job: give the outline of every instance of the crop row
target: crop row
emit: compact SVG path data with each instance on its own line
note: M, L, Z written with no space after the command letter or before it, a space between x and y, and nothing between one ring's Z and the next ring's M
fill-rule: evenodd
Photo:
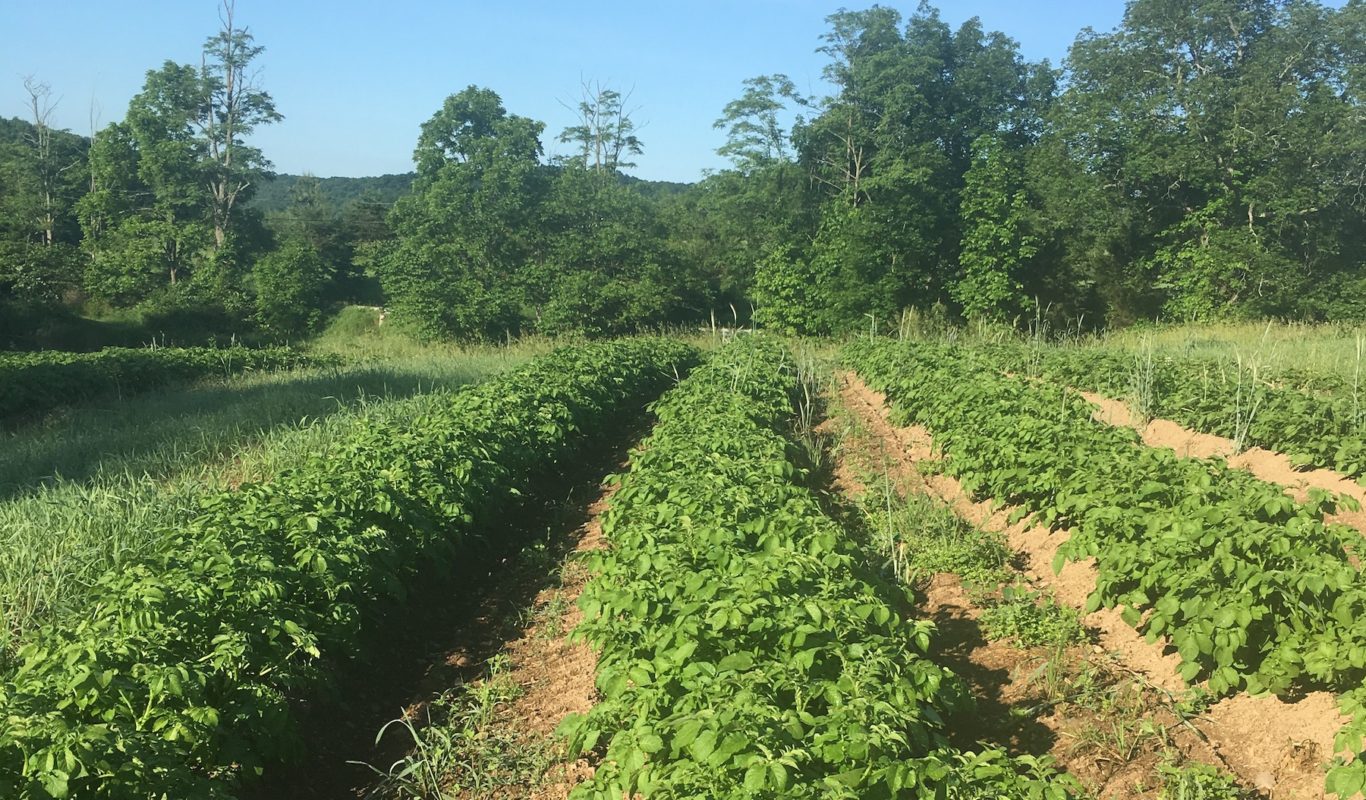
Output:
M306 355L286 347L263 348L230 347L226 348L166 348L154 349L110 348L94 353L45 352L0 354L0 422L35 417L62 406L108 396L133 394L170 384L249 371L283 369L313 364L331 363L331 359Z
M0 690L0 797L229 797L237 780L296 753L300 743L293 709L297 701L320 695L338 665L353 657L368 631L399 604L418 570L437 570L486 558L481 530L558 465L569 464L590 437L611 434L622 416L642 407L697 358L694 349L668 340L636 340L560 350L485 384L451 394L448 402L406 425L390 424L381 413L357 421L342 451L319 456L263 484L250 484L207 498L192 524L167 534L158 556L110 571L93 588L91 610L78 624L41 628L19 654L21 664Z
M1003 370L1038 375L1082 389L1139 401L1147 415L1171 419L1193 429L1287 454L1293 461L1301 465L1330 468L1353 477L1366 477L1366 399L1346 387L1334 392L1302 391L1278 375L1264 375L1244 364L1198 359L1185 359L1089 349L1051 348L1038 349L1010 343L979 348L979 352Z
M1180 674L1188 681L1204 676L1215 693L1237 690L1287 692L1308 686L1346 690L1366 677L1366 588L1351 561L1362 556L1362 538L1355 531L1321 522L1334 501L1322 492L1310 504L1296 504L1279 489L1215 461L1178 458L1171 450L1143 447L1132 430L1101 425L1090 418L1094 407L1063 387L1002 375L990 362L961 347L862 341L849 346L845 358L876 388L885 391L902 418L927 426L946 455L945 468L975 494L1011 504L1050 525L1069 527L1072 535L1059 551L1058 559L1096 557L1099 578L1087 608L1118 607L1152 642L1166 635L1182 660Z
M1366 595L1350 558L1363 550L1359 533L1321 522L1334 500L1322 492L1309 504L1295 504L1281 489L1214 461L1179 458L1171 450L1143 447L1133 431L1095 423L1090 403L1064 388L1001 375L970 351L950 346L858 342L846 352L850 362L877 388L884 390L902 415L929 428L948 456L947 467L973 491L1039 514L1045 523L1070 527L1073 534L1061 553L1072 558L1097 556L1100 578L1092 604L1129 607L1133 621L1146 609L1142 630L1171 638L1183 658L1182 677L1209 676L1213 689L1285 690L1298 683L1342 685L1366 674Z
M1033 759L1012 760L996 749L974 754L955 750L945 740L945 718L971 703L959 679L927 658L934 630L931 622L907 620L908 595L870 572L853 543L826 514L793 459L795 450L787 438L796 383L784 349L769 340L745 340L726 347L653 406L658 425L633 457L603 523L611 547L591 562L596 575L579 601L585 618L577 632L598 650L599 705L562 725L574 752L606 751L591 780L575 789L573 797L878 798L919 796L1053 798L1069 797L1069 783Z

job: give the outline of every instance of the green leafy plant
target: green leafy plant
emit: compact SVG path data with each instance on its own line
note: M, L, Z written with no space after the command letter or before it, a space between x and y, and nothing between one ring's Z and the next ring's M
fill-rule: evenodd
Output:
M1097 425L1091 418L1093 407L1063 385L1004 375L988 355L956 346L860 341L846 349L846 358L879 389L886 391L902 416L928 426L947 456L946 466L973 494L1011 504L1043 525L1069 527L1071 536L1058 552L1055 570L1067 559L1095 558L1099 580L1085 608L1115 607L1152 642L1164 638L1181 657L1180 675L1189 682L1202 677L1215 695L1238 690L1283 693L1306 687L1353 688L1366 676L1366 589L1354 564L1363 550L1359 532L1323 522L1339 500L1319 491L1303 504L1294 502L1282 489L1215 461L1179 458L1170 450L1143 447L1133 430ZM1329 788L1359 790L1366 774L1356 761L1331 771ZM1364 726L1338 739L1341 749L1360 748ZM1343 698L1349 717L1363 718L1350 696Z
M574 753L596 753L601 759L591 780L574 789L574 798L661 797L747 798L756 796L878 798L905 796L1060 798L1074 795L1075 785L1052 772L1045 760L1010 757L998 750L962 753L948 745L943 719L970 701L960 681L925 657L934 631L931 623L902 618L905 590L870 573L857 546L825 513L794 462L797 446L789 439L796 379L786 352L771 340L748 337L723 348L653 407L659 424L633 456L602 527L612 547L592 559L594 577L579 600L585 617L577 632L600 652L596 682L603 698L589 714L569 718L561 728Z
M586 439L614 429L623 413L638 410L695 361L694 349L670 340L644 339L558 350L486 383L457 392L423 416L393 425L381 413L357 419L345 446L261 482L206 496L190 525L162 533L160 551L109 571L91 587L90 611L75 625L48 624L34 632L0 691L0 796L19 798L228 797L237 781L296 754L300 746L294 711L298 702L322 694L336 665L352 657L368 627L379 624L405 600L405 587L418 572L482 556L481 538L496 534L495 521L548 470L573 461Z
M1087 634L1076 611L1060 605L1052 598L1026 588L1007 586L1002 589L1000 599L987 607L980 616L983 628L991 639L1009 639L1024 647L1043 646L1059 647L1086 642Z

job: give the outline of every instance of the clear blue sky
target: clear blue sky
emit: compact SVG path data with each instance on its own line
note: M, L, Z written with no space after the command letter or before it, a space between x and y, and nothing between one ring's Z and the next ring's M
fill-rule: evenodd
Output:
M711 126L725 104L739 94L743 78L783 71L810 93L825 93L820 78L825 59L816 52L826 16L841 7L841 0L732 0L559 2L523 0L501 2L238 0L237 16L267 49L259 60L262 84L272 93L285 121L259 130L254 139L281 172L357 176L408 171L419 125L436 111L446 96L472 83L496 90L510 111L546 122L546 150L564 152L554 138L573 118L560 102L577 102L581 77L633 92L631 102L646 150L633 173L646 179L689 181L725 163L713 153L723 136ZM198 64L201 44L218 26L216 0L61 0L49 4L0 0L0 116L26 116L22 77L31 74L50 84L60 103L54 116L56 125L87 134L92 101L98 106L101 125L120 119L147 72L168 59ZM1124 13L1122 0L945 0L939 4L943 18L954 26L973 16L1019 41L1025 58L1060 61L1080 29L1111 30ZM910 15L915 2L886 3ZM842 0L850 9L872 5Z

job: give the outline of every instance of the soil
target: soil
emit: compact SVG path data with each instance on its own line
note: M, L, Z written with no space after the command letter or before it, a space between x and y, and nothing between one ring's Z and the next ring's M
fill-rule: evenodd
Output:
M511 708L512 724L530 740L545 741L551 739L557 726L570 714L588 712L598 700L598 694L594 679L597 666L597 655L584 643L569 640L568 634L582 619L576 603L591 575L580 561L568 561L559 588L543 590L536 598L535 608L546 610L557 599L564 611L552 617L538 614L539 622L507 648L513 665L509 676L525 691ZM584 758L571 762L561 761L552 766L543 783L527 796L539 800L564 800L574 786L592 776L594 766ZM601 525L601 517L617 485L601 487L600 497L588 508L588 518L575 534L572 557L606 548Z
M1097 407L1095 418L1109 425L1132 428L1140 433L1144 443L1151 447L1172 449L1178 456L1197 458L1219 458L1232 468L1247 471L1261 480L1286 487L1289 494L1299 502L1306 502L1310 488L1321 489L1356 500L1363 508L1357 511L1342 510L1327 517L1327 521L1345 524L1366 534L1366 488L1342 473L1327 469L1306 470L1295 466L1287 455L1256 447L1238 452L1234 440L1192 430L1170 420L1154 419L1145 424L1138 420L1128 403L1094 393L1078 391L1080 395Z
M1344 722L1331 695L1319 692L1289 701L1269 696L1236 696L1219 701L1188 726L1172 716L1170 705L1149 706L1147 713L1172 736L1172 743L1187 759L1221 766L1271 800L1317 800L1323 797L1324 763L1333 756L1332 739ZM842 402L869 433L884 467L908 491L924 491L952 508L961 517L982 529L1001 532L1018 555L1024 576L1036 587L1052 592L1059 602L1081 610L1095 585L1094 563L1069 563L1055 576L1051 566L1053 555L1068 534L1021 522L1009 524L1009 509L971 498L956 479L942 474L923 474L920 466L939 459L928 431L917 426L897 427L890 423L884 398L849 372L840 376ZM927 591L923 611L940 622L948 656L960 658L957 668L973 685L974 692L1009 708L1024 696L1017 673L1032 658L1025 650L1013 658L972 630L975 613L954 576L938 576ZM1066 708L1056 708L1052 714L1037 717L1036 735L1048 743L1046 751L1102 797L1152 797L1156 765L1136 752L1129 758L1078 747L1075 731L1098 721L1066 718ZM1174 670L1180 661L1163 643L1149 644L1114 611L1101 610L1082 617L1097 642L1091 653L1078 654L1103 668L1129 674L1156 695L1178 696L1186 687ZM1015 730L1003 739L1023 752L1035 752L1039 745L1013 741ZM858 486L846 479L844 489L857 492ZM985 708L982 717L989 718L993 709Z

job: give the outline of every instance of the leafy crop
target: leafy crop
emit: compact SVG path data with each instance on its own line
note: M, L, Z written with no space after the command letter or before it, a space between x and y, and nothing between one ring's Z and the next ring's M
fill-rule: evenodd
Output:
M1284 692L1316 686L1345 690L1366 678L1366 588L1352 562L1363 554L1360 534L1344 527L1323 524L1323 515L1334 509L1333 499L1319 492L1309 504L1296 504L1278 488L1212 460L1181 459L1169 450L1143 447L1132 430L1101 425L1091 419L1092 407L1076 394L1054 385L1003 375L988 361L960 347L861 342L849 347L845 355L870 382L887 393L903 417L929 427L946 455L945 468L975 494L1012 504L1046 524L1069 527L1072 535L1060 550L1055 569L1067 558L1096 557L1099 578L1087 608L1122 607L1124 617L1154 641L1165 636L1183 661L1179 672L1187 682L1203 676L1216 694L1236 690ZM1360 747L1359 737L1339 740L1345 746Z
M1071 797L1072 785L1040 761L988 749L976 753L955 751L945 739L945 717L971 702L959 680L927 658L934 626L904 618L910 603L906 591L870 574L854 543L827 517L794 462L796 447L788 438L796 382L785 350L769 340L742 340L728 345L654 406L659 425L634 455L603 523L611 548L593 558L596 576L580 599L585 618L577 633L600 650L597 683L603 699L590 713L570 718L562 727L574 752L603 751L603 762L573 797L759 798L1021 797Z
M570 462L586 438L613 430L621 414L641 407L696 358L693 349L668 340L636 340L560 350L485 384L452 394L449 403L404 426L388 424L382 414L358 420L344 450L316 457L264 484L248 484L203 500L198 517L182 530L166 532L164 550L149 559L110 571L95 584L89 615L71 627L42 627L19 653L21 664L0 690L0 795L5 797L208 798L229 796L234 780L298 752L293 703L319 695L337 664L351 657L365 632L404 599L405 586L416 572L481 557L480 532L547 470Z
M980 355L1002 369L1036 374L1082 389L1122 397L1131 392L1136 369L1144 372L1146 414L1171 419L1193 429L1287 454L1296 464L1331 468L1353 477L1366 477L1366 409L1350 386L1283 370L1269 377L1243 364L1200 359L1156 358L1136 364L1134 356L1114 351L1052 348L1032 349L1022 345L1000 344L977 348Z
M285 347L263 348L230 347L226 348L173 348L151 349L110 348L94 353L47 352L0 354L0 423L22 417L34 417L60 407L87 400L119 394L132 394L169 384L194 380L214 375L229 375L245 371L281 369L331 363L332 357L309 356Z

